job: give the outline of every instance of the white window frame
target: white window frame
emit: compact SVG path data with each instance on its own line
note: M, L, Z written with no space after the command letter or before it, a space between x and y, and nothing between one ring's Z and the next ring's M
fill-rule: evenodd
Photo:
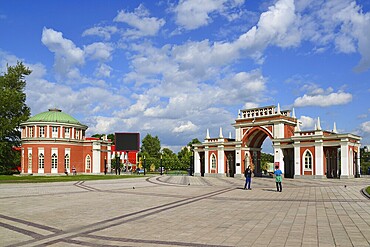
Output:
M217 160L215 154L211 154L211 169L214 169L214 171L217 167Z
M29 126L28 128L29 132L29 137L34 137L34 127L33 126Z
M51 157L51 168L53 169L57 169L58 167L58 157L56 153L53 153Z
M303 155L303 158L304 170L311 171L312 171L313 161L313 156L310 150L306 150Z
M58 127L56 126L52 126L52 138L58 138Z
M70 138L70 132L71 128L67 127L65 129L64 127L65 138Z
M39 126L39 137L45 137L45 126Z
M68 152L66 155L65 153L64 160L64 166L67 171L71 170L70 169L70 156Z
M38 157L38 168L40 169L44 169L44 164L45 158L43 153L40 153Z
M28 173L32 173L32 153L28 153Z
M85 159L85 170L90 170L91 173L91 159L90 155L87 155Z

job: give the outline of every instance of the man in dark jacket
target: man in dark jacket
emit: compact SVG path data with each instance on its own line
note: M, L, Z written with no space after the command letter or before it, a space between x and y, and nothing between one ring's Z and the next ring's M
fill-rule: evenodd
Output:
M244 185L244 190L249 189L247 190L251 190L251 185L252 169L251 171L250 166L248 166L245 170L244 174L246 179L245 186Z

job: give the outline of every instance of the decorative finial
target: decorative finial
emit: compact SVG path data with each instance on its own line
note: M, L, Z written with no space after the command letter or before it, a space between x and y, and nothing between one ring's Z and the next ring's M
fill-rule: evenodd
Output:
M242 118L241 117L241 110L239 108L238 113L238 119Z
M208 128L206 134L206 139L210 139L209 130Z
M322 130L321 127L320 119L318 116L317 123L317 129L315 130Z
M277 110L277 114L281 114L280 108L280 104L278 102Z
M295 111L294 107L293 109L292 107L292 117L295 118L296 118Z
M336 126L336 122L334 122L333 131L333 133L338 133L337 130Z
M296 123L295 130L296 132L300 132L301 131L300 126L300 122L301 121L297 120L297 125Z
M233 138L232 137L232 133L230 131L229 133L229 139Z
M220 129L219 138L223 138L222 127L220 127Z

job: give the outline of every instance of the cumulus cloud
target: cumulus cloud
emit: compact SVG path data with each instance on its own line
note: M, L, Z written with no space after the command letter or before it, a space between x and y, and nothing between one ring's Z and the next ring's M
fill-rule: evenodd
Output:
M299 17L297 20L297 24L303 32L302 33L302 39L310 41L317 45L326 46L332 44L338 53L348 53L359 52L361 56L361 60L355 68L356 71L361 72L368 70L370 67L370 39L368 32L370 29L370 13L363 13L362 9L355 1L349 0L325 1L326 0L309 1L299 0L296 4Z
M48 49L54 53L55 57L54 68L60 75L64 74L68 74L72 68L77 69L73 66L78 66L84 64L85 60L84 51L76 46L71 40L64 38L62 33L45 27L43 29L41 41Z
M161 18L159 19L155 17L150 17L149 11L145 8L143 4L140 4L139 7L134 10L134 12L128 12L123 10L119 11L118 15L114 19L115 22L120 22L128 24L133 29L127 29L124 35L132 38L136 38L146 36L152 36L156 35L159 31L165 24L165 20Z
M302 123L301 128L302 129L306 129L306 130L310 129L314 129L313 128L315 124L316 120L308 116L302 116L298 119L300 120L298 121Z
M95 69L95 76L100 77L105 77L109 78L111 75L112 70L113 72L113 68L105 64L101 64L100 66Z
M100 26L91 28L85 30L82 34L83 37L88 36L98 36L103 38L107 41L111 39L111 35L112 35L118 32L118 28L114 26Z
M185 122L187 123L182 123L180 126L176 127L172 130L173 133L177 133L190 132L194 131L198 129L199 128L190 121Z
M370 121L366 121L368 122L363 122L360 126L361 131L365 132L366 133L370 134Z
M173 10L176 16L176 23L180 26L185 29L190 30L196 29L202 26L205 26L212 22L211 14L219 14L223 15L229 19L230 21L239 17L240 12L236 8L245 2L242 0L231 0L233 1L225 0L181 0L178 4Z
M86 55L87 56L91 59L93 59L103 61L110 60L111 58L111 54L113 50L113 48L110 44L99 42L95 42L97 43L93 43L84 47L84 51Z
M296 98L294 102L294 106L297 107L314 106L327 107L335 105L341 105L346 104L352 101L352 94L343 92L339 92L335 93L326 94L318 95L309 95L305 94L304 96Z

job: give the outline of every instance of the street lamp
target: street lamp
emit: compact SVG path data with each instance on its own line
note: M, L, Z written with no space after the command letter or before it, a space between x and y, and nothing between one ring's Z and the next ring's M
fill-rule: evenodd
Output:
M144 169L144 177L146 174L146 161L145 154L143 157L144 161L144 165L143 163Z
M163 172L162 161L162 155L161 153L160 160L160 175L164 174L163 173L162 170Z

